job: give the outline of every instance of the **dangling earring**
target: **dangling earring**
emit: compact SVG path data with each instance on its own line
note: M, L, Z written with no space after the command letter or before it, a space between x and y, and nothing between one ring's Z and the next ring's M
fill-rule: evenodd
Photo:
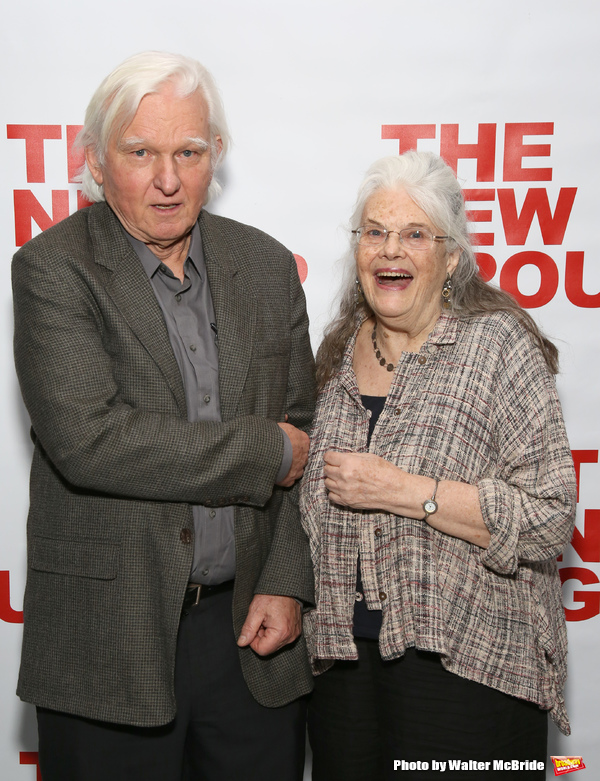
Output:
M355 296L354 298L356 306L364 302L364 296L362 288L359 281L358 276L355 281Z
M442 296L442 307L447 310L451 308L451 300L452 284L451 277L449 273L447 273L447 276L443 286L441 294Z

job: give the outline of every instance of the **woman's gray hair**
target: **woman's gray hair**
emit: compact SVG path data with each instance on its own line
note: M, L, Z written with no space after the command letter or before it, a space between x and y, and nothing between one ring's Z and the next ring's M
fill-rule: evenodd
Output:
M366 203L375 192L403 190L427 216L441 233L450 237L446 242L447 254L460 250L458 263L452 276L451 309L458 316L464 318L484 315L498 311L509 311L522 323L542 352L549 369L555 374L558 370L558 351L551 341L542 334L529 314L506 292L484 281L480 275L471 241L462 191L453 171L442 158L431 152L411 150L401 155L382 158L370 167L360 187L350 223L350 229L355 230L360 227ZM340 368L346 344L359 322L373 313L364 298L356 293L356 250L358 245L356 235L351 233L350 247L344 259L343 279L338 302L338 313L327 327L317 354L317 383L321 390Z
M104 79L92 97L85 114L85 124L75 140L79 148L93 147L100 165L104 164L110 138L123 132L133 119L144 96L158 92L166 82L173 82L180 97L185 98L197 92L201 93L208 107L213 178L208 189L207 200L219 194L222 188L213 176L224 160L230 143L230 136L220 95L214 79L206 68L194 59L181 55L155 51L148 51L134 55L123 62ZM103 187L95 182L88 167L85 163L80 175L84 197L92 201L104 201ZM221 139L222 149L220 155L215 142L218 135Z

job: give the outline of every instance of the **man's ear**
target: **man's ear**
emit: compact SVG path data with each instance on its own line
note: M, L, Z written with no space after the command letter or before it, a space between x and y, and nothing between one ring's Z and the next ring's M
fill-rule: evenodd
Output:
M87 146L84 150L85 160L92 176L97 185L101 186L103 183L103 174L96 151L93 146Z
M220 135L216 135L214 139L214 144L217 150L217 154L216 158L218 164L219 158L220 158L222 153L223 147L222 139Z

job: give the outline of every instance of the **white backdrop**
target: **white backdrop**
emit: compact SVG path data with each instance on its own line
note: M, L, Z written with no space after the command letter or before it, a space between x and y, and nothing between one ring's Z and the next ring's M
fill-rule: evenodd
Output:
M600 115L596 93L600 56L596 38L600 16L595 0L424 0L412 4L389 0L306 0L298 5L273 0L163 3L107 0L90 10L70 0L25 0L5 6L0 34L1 99L0 106L0 239L2 246L0 297L1 489L0 564L0 776L7 781L35 780L36 739L33 709L19 702L14 693L22 626L28 474L30 454L27 416L22 406L12 364L12 318L9 277L10 259L18 243L77 208L77 186L69 183L68 150L73 126L79 126L92 91L114 66L134 52L152 48L191 54L210 68L221 88L235 144L223 172L225 191L210 209L269 231L307 262L306 290L315 349L341 273L336 261L347 244L345 226L361 176L372 160L414 144L455 159L482 242L483 263L496 282L516 293L561 349L562 372L558 381L572 447L581 469L577 533L562 562L570 646L570 673L566 697L574 734L568 739L551 732L551 754L582 755L590 779L600 774L598 701L600 686L597 657L600 598L600 427L595 403L600 375L596 349L600 302L600 245L595 208L599 167L595 141Z

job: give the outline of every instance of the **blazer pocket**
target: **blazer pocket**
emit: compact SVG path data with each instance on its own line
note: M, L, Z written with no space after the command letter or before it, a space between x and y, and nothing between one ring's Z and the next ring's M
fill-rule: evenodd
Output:
M30 565L33 570L64 575L69 575L104 580L111 580L116 578L118 570L118 561L121 544L102 541L84 541L60 540L35 536L31 544Z

